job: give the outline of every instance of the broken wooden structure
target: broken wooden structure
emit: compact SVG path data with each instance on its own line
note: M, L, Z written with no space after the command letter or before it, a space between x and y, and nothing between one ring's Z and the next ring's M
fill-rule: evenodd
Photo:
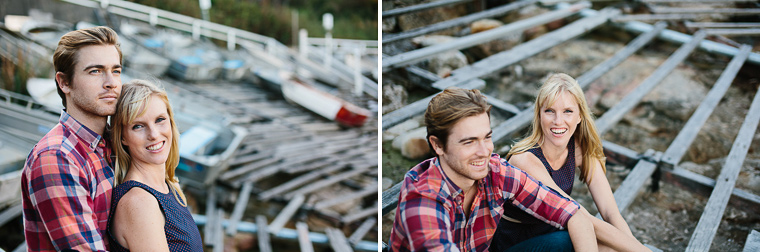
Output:
M583 89L655 39L681 44L660 66L613 107L595 120L600 136L613 127L673 70L698 48L711 53L727 55L733 58L702 102L664 153L652 150L641 153L607 141L602 142L607 159L633 168L613 195L621 212L625 212L650 178L652 187L656 190L661 180L710 197L688 244L687 251L709 251L727 204L731 204L760 211L760 196L734 187L760 118L760 93L756 94L721 172L716 180L679 168L679 163L698 133L733 81L742 66L752 63L756 68L760 61L760 54L751 52L751 47L747 45L730 46L704 39L713 34L756 34L757 23L686 23L695 32L691 35L667 29L666 23L658 22L653 25L631 20L641 20L640 15L622 15L620 10L612 8L593 10L586 1L574 4L557 3L551 12L506 24L498 28L456 38L449 42L393 55L384 55L382 66L384 74L406 78L435 93L382 116L382 129L386 130L411 118L423 114L430 99L443 89L454 86L467 89L484 88L486 76L503 70L507 67L604 25L610 25L640 34L612 56L576 78ZM447 78L442 78L413 64L427 59L436 53L466 48L571 15L579 16L576 20L543 35L455 70ZM383 46L414 37L463 26L480 19L498 17L525 6L537 4L537 0L522 0L441 22L395 34L383 34ZM516 110L517 106L489 97L488 101L493 107L509 117L493 128L493 142L505 140L529 125L534 113L531 105L528 109ZM401 181L382 193L382 215L386 215L397 207ZM756 13L754 9L709 9L709 13L737 14ZM758 232L752 231L744 247L746 251L755 251L758 245ZM708 10L685 11L657 7L657 13L704 13ZM691 19L693 17L680 15L677 20ZM403 7L412 11L418 8Z

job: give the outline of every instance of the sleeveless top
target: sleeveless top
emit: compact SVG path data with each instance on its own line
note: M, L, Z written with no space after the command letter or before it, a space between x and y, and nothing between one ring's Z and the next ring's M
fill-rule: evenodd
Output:
M164 228L169 249L174 252L189 252L193 251L202 252L203 250L202 241L197 227L188 209L180 204L181 198L176 198L172 192L173 188L169 186L171 192L164 194L142 183L136 181L130 180L116 186L113 190L113 197L107 229L109 242L111 251L119 252L128 250L120 245L112 232L113 220L118 202L131 188L138 187L152 194L158 202L165 219L165 224Z
M543 222L526 213L509 202L505 202L503 206L504 210L504 215L522 222L523 223L517 223L503 219L499 223L489 250L492 252L501 252L525 240L541 235L560 230ZM576 164L575 159L575 145L574 136L571 136L568 145L568 155L564 164L561 168L556 171L550 166L539 145L527 151L536 156L544 165L552 179L567 195L571 195L574 182Z

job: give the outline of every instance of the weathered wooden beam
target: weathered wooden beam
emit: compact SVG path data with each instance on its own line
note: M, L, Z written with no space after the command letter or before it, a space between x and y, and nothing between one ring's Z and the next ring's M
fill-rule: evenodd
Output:
M256 222L258 229L257 235L258 239L259 251L264 252L272 252L272 248L269 235L267 221L266 217L262 215L256 215Z
M347 240L344 233L340 230L332 227L328 227L325 231L328 238L333 251L350 252L354 252Z
M443 52L471 47L480 44L518 32L559 19L569 16L591 6L590 2L584 1L566 8L555 10L554 11L518 21L496 28L455 39L446 43L439 44L403 53L382 59L382 71L386 72L392 69L407 66L426 59Z
M747 28L743 29L704 29L705 33L709 35L756 35L760 34L760 29L758 28Z
M341 181L360 174L366 172L366 169L354 169L343 173L329 177L329 178L319 181L286 194L284 197L288 199L298 194L308 194L312 192L330 185L337 183Z
M349 201L362 198L371 195L377 195L378 187L376 183L374 183L367 186L363 189L359 191L348 194L341 195L337 195L334 198L316 203L314 206L315 209L321 209L326 208L337 205Z
M703 195L707 197L711 194L716 183L714 179L677 167L670 169L663 169L663 179L669 183L689 191ZM760 214L760 196L757 195L738 188L734 188L729 203L738 208L753 211Z
M692 22L688 21L683 24L689 28L760 28L760 22Z
M274 220L270 223L268 231L273 234L278 233L290 219L298 210L305 200L304 196L300 194L294 196L282 211L276 216Z
M359 243L362 239L372 228L377 226L376 225L377 221L375 217L369 217L352 233L348 239L348 242L353 245L355 245Z
M213 242L213 252L224 252L224 241L225 237L223 229L222 221L224 217L224 209L217 209L216 213L211 213L208 215L215 215L215 222L213 223L213 227L215 235Z
M376 214L378 210L376 206L378 204L374 204L374 206L363 209L355 213L350 214L345 216L341 218L341 222L348 224L367 217L370 216L376 215Z
M725 3L744 2L754 2L757 0L642 0L642 2L649 3Z
M638 21L643 21L666 20L690 20L702 18L708 15L706 14L632 14L628 15L622 15L611 19L615 22Z
M683 127L679 133L670 145L663 155L662 162L670 167L677 165L696 137L702 127L727 91L751 51L751 46L744 45L740 48L740 52L731 60L711 89Z
M679 48L646 79L630 93L625 96L620 102L611 108L595 121L599 135L602 136L623 117L623 115L635 107L644 96L648 93L656 86L679 64L696 48L699 43L705 36L704 32L698 31L689 43L683 45Z
M690 8L668 7L656 7L651 10L655 13L679 13L702 14L728 14L733 16L742 15L753 15L760 14L760 8Z
M253 182L245 182L243 185L241 190L238 196L238 200L235 204L234 209L230 218L226 233L231 236L237 234L237 226L241 219L248 203L251 193L253 186Z
M742 251L747 252L760 251L760 232L759 232L755 230L751 230L749 235L747 237L744 247Z
M382 129L385 130L410 118L416 115L424 113L430 101L436 95L440 93L439 91L438 93L431 95L427 97L414 102L401 108L388 113L382 116ZM466 82L459 86L460 88L469 89L479 89L485 87L485 81L478 79L473 79Z
M403 181L401 181L382 193L382 210L381 214L384 215L388 213L397 207L399 198L400 191Z
M491 18L504 15L509 12L538 2L538 0L521 0L491 9L444 21L427 26L413 29L395 34L383 34L382 39L382 43L384 44L396 41L415 37L443 30L445 29L457 27L469 24L475 21L487 18Z
M463 3L473 1L471 0L442 0L440 1L435 1L404 7L389 10L385 11L382 11L382 18L387 18L409 13L416 12L429 9L451 5Z
M653 174L657 167L656 161L660 158L661 153L658 152L654 154L652 158L654 162L644 159L640 160L624 180L614 193L615 200L620 212L624 212L634 199L645 182Z
M580 19L572 23L554 31L548 33L540 37L518 45L509 50L500 52L470 65L454 70L451 76L434 83L433 86L439 89L444 89L447 87L452 86L499 71L506 67L581 35L601 25L620 13L620 10L608 8L602 10L596 15Z
M8 208L1 212L0 213L0 227L4 225L9 221L17 217L22 214L23 206L20 202L19 203Z
M207 221L211 224L204 226L204 244L209 245L213 245L214 239L218 233L215 233L215 225L216 221L221 221L214 217L216 217L216 200L216 193L215 186L208 186L206 192L207 192L206 207L206 213L208 217Z
M290 180L286 182L259 194L259 200L266 200L270 199L275 196L282 194L287 191L314 180L320 177L330 173L341 169L345 167L345 164L338 162L324 169L316 170Z
M720 174L716 180L716 185L709 199L689 242L686 251L704 251L709 250L721 220L731 193L734 189L737 177L749 149L760 119L760 89L755 96L743 123L735 140Z
M635 165L639 160L641 156L638 152L605 140L602 141L603 146L603 150L606 157L608 161L611 161L626 165L627 166L631 165Z
M296 223L296 228L298 235L299 246L301 251L302 252L314 252L313 244L312 243L310 237L309 239L309 234L308 225L304 222L300 222L300 221Z

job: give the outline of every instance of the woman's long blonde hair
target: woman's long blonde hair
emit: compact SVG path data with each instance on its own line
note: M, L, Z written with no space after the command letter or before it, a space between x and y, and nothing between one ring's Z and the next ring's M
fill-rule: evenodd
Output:
M111 121L113 128L113 147L116 154L116 159L114 185L117 185L123 182L132 164L132 160L128 148L122 144L122 129L131 123L138 117L145 113L151 96L158 96L165 103L172 130L172 139L170 145L168 158L165 163L165 180L167 184L171 186L172 191L177 199L181 198L181 205L186 206L186 197L178 185L178 180L175 176L175 170L179 163L179 141L180 135L173 116L173 112L166 92L151 82L144 80L135 79L123 85L120 97L116 106L116 112Z
M592 114L589 109L583 92L577 81L568 75L563 73L557 73L549 76L543 84L536 98L534 112L534 117L531 126L531 132L529 136L514 144L507 155L508 159L511 155L522 153L537 146L544 141L543 131L541 127L540 118L541 108L552 106L560 93L567 91L574 97L580 111L581 122L574 133L574 137L578 142L582 151L582 161L580 179L586 183L590 183L593 175L592 170L592 164L596 162L600 163L602 169L606 174L605 158L601 141L596 129Z

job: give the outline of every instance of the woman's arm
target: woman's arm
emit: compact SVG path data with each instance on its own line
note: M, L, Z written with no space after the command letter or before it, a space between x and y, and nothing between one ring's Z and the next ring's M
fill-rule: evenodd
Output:
M139 188L134 188L134 190L129 190L121 199L118 203L114 217L112 231L120 245L132 251L161 251L168 252L169 250L164 229L165 221L163 213L161 211L157 200L148 192Z
M568 220L567 227L568 232L575 251L598 251L598 245L596 241L595 228L590 220L589 216L585 210L580 209ZM590 218L597 219L592 217Z
M591 183L588 183L589 190L602 218L613 226L629 236L634 237L628 225L621 215L615 200L608 181L602 170L601 164L597 161L595 161L593 167Z

